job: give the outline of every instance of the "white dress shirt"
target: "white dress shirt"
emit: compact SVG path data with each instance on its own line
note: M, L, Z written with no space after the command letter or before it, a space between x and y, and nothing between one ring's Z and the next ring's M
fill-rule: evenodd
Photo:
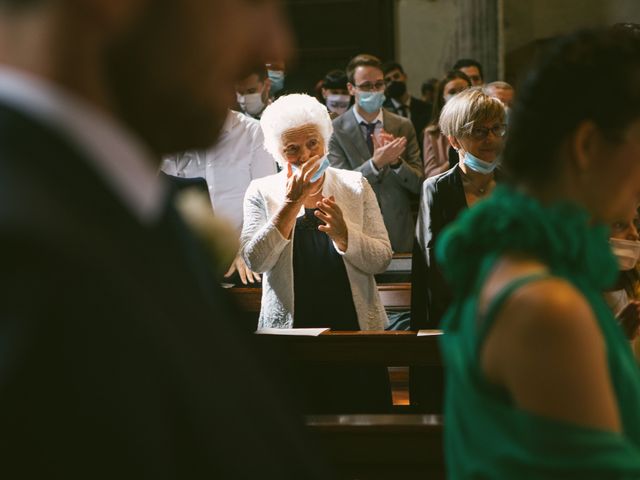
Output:
M157 162L144 144L105 112L99 110L82 99L43 79L2 65L0 69L0 102L37 119L66 137L82 151L100 176L113 191L141 222L148 223L156 221L162 212L167 192L166 184L157 176Z
M214 147L204 152L192 151L166 159L162 163L162 170L169 175L187 178L201 177L206 180L215 214L230 220L238 233L242 230L243 218L243 201L246 190L252 180L277 173L275 159L264 148L264 138L258 121L235 111L230 110L218 142Z

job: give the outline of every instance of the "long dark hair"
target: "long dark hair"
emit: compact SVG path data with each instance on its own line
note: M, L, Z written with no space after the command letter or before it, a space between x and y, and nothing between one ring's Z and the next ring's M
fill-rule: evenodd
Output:
M451 70L437 84L436 93L434 100L431 120L430 124L426 127L425 132L432 135L438 134L440 130L439 127L439 118L445 103L444 96L444 89L447 83L456 79L461 79L467 82L470 88L471 84L471 81L467 75L463 72L458 70Z

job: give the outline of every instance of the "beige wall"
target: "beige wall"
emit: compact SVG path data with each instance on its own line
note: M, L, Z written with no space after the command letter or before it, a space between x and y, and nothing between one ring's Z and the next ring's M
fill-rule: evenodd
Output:
M640 22L640 0L502 0L504 4L504 50L506 54L539 39L544 39L580 28L604 26L619 22ZM459 0L396 0L397 60L403 64L409 76L409 90L417 96L422 81L432 76L439 77L450 67L451 59L447 58L447 42L451 39L459 9Z

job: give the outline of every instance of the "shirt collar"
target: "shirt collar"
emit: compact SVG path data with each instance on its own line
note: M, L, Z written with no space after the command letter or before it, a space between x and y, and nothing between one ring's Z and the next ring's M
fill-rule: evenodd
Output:
M391 99L391 100L393 104L396 109L402 106L404 106L408 108L410 108L411 104L411 97L409 96L406 104L404 104L400 102L395 99Z
M109 186L133 213L144 223L150 223L158 219L163 210L167 193L167 185L157 176L157 165L152 154L136 137L119 125L117 121L76 96L57 87L47 81L5 66L0 66L0 101L20 111L36 118L65 135L81 149L97 171Z
M366 123L369 123L359 114L355 105L354 105L352 109L355 117L358 124L359 126L362 122ZM377 123L379 122L382 126L383 124L383 114L382 109L381 107L377 116L372 123Z

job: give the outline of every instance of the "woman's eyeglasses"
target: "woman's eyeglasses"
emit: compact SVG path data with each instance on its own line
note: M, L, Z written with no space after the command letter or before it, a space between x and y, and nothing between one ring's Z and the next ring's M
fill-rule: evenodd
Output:
M483 140L487 138L490 132L497 137L504 137L506 133L507 129L506 124L500 124L489 128L485 127L473 127L469 132L469 136L477 140Z

